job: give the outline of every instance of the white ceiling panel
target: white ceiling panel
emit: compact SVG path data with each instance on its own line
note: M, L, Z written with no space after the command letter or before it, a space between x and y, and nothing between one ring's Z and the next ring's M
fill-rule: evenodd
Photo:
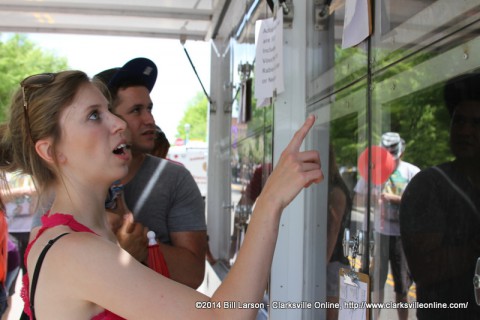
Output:
M78 1L54 0L0 0L0 32L33 32L56 33L91 34L151 37L164 38L178 38L182 36L189 40L209 40L221 22L223 9L229 6L232 1L224 0L86 0Z

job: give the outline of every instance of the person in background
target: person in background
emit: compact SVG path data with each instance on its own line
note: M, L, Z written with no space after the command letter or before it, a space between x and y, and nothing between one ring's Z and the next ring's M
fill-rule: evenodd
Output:
M381 146L388 150L395 160L395 169L388 179L382 186L378 186L372 191L373 203L377 203L374 219L374 236L376 247L374 266L379 277L378 284L374 284L378 292L378 302L383 302L384 298L384 289L389 270L388 266L389 262L391 271L394 281L394 289L396 302L408 302L408 294L412 281L409 271L402 244L400 231L399 212L400 204L404 190L412 179L420 170L417 166L402 160L405 151L406 143L397 132L386 132L381 137ZM367 182L361 177L354 188L357 205L359 200L366 199L367 189ZM398 318L404 320L408 319L408 308L397 308Z
M480 73L472 73L456 77L448 81L444 87L445 103L451 117L449 145L455 159L426 169L417 174L405 190L400 210L400 226L406 256L411 273L416 284L417 302L426 303L468 303L468 308L417 308L417 319L461 320L480 319L480 308L475 300L472 280L475 273L475 267L480 254Z
M6 310L8 305L7 296L6 286L7 270L8 250L7 246L8 238L8 229L6 216L4 204L0 195L0 318Z
M241 192L241 196L235 208L235 213L234 217L233 230L230 240L229 258L230 264L234 262L241 246L241 241L248 228L249 221L255 202L260 194L265 181L272 171L272 163L257 164L252 175L245 188Z
M258 164L255 168L252 176L244 190L242 190L242 195L239 201L238 200L238 205L253 206L257 198L260 194L264 184L264 182L271 172L272 170L272 163L266 163L264 164Z
M149 155L155 147L156 127L152 112L153 104L150 95L157 78L157 67L151 60L144 58L137 58L127 62L123 67L110 69L97 74L94 78L103 82L107 87L112 100L111 104L112 112L126 121L131 137L132 158L127 176L122 178L120 182L123 187L124 202L133 215L135 226L133 233L127 228L120 228L117 237L124 248L141 261L146 258L146 237L140 224L155 232L160 242L160 249L164 256L172 278L195 289L202 283L204 276L207 241L205 211L205 204L198 187L191 174L186 168L174 164L169 161ZM123 219L127 223L132 224L132 219Z
M315 151L299 151L316 118L309 116L282 153L275 168L258 198L247 235L237 261L212 297L205 296L195 290L158 274L135 259L119 246L116 238L107 226L104 206L109 187L128 173L131 155L126 122L110 112L109 102L98 88L99 84L90 81L85 73L77 71L33 75L23 80L11 103L8 123L0 125L0 172L18 170L33 175L40 192L45 188L54 190L55 198L49 213L42 217L43 225L26 251L27 273L24 278L22 293L25 303L24 312L33 319L150 319L207 319L255 319L257 308L224 308L219 306L229 300L243 305L261 301L269 277L282 211L304 188L323 180L319 154ZM29 278L39 270L38 282Z
M170 149L171 145L162 129L156 125L155 134L155 142L153 150L149 153L152 155L160 158L165 159L175 164L182 166L185 166L181 162L175 161L170 158L168 158L168 153Z
M339 302L339 272L341 268L350 269L349 260L344 254L342 243L345 229L350 227L352 204L352 198L350 192L341 175L338 168L333 147L329 147L329 164L328 185L329 191L328 195L327 238L327 301L334 303ZM338 319L338 309L330 307L327 311L327 320L334 320Z
M155 127L155 137L154 141L155 141L153 149L150 153L151 155L164 159L166 159L170 146L171 146L165 134L160 127L156 126Z
M16 282L20 269L20 255L17 244L9 236L7 247L8 252L7 261L7 273L5 283L5 288L7 295L7 307L1 319L4 320L8 320L12 305L13 297L15 293Z
M18 173L7 174L7 181L9 185L9 189L8 196L4 198L9 228L9 234L16 239L16 241L21 257L23 257L28 244L38 197L31 176ZM20 264L22 273L26 273L26 269L22 259L21 259Z
M4 205L7 218L8 230L9 235L7 245L8 256L7 271L5 283L5 287L7 294L8 306L3 315L2 319L7 319L11 309L12 299L16 289L17 278L20 273L25 274L26 269L22 258L29 242L30 231L34 213L34 209L37 199L37 194L30 176L16 172L12 174L6 174L6 183L8 183L8 192L4 193Z

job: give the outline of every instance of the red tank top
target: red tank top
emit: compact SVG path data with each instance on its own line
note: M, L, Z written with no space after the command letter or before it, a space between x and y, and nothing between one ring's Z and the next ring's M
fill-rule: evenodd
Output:
M42 221L42 226L34 240L30 242L26 249L24 259L25 265L27 268L27 261L28 255L32 246L43 232L48 229L56 226L63 225L67 226L74 231L79 232L86 232L95 233L94 231L76 221L72 215L63 214L57 213L50 215L48 211L41 219ZM21 290L21 296L24 302L24 311L30 318L31 316L29 297L29 277L27 272L23 277L23 286ZM124 320L124 318L120 317L113 313L105 309L103 312L93 317L91 320Z

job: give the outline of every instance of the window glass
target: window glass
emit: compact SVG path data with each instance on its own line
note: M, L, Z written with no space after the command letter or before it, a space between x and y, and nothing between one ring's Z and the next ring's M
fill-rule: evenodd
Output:
M479 50L478 23L465 28L442 40L442 46L429 46L375 74L373 78L372 121L372 144L382 145L386 134L396 133L400 138L399 165L384 184L372 187L372 230L375 246L371 259L374 267L369 271L376 281L372 291L372 299L379 302L394 301L429 303L459 303L463 306L455 309L439 310L434 308L398 309L397 313L408 311L422 318L439 318L447 315L451 318L474 319L480 317L480 310L475 301L472 279L480 252L476 238L480 225L478 200L480 196L479 182L474 179L480 175L480 87L479 60L470 58ZM381 319L385 312L383 310L375 315ZM392 266L395 254L400 257ZM389 284L389 279L393 279L393 285ZM398 287L398 283L404 283L403 287Z
M445 0L410 0L404 1L374 0L374 33L368 46L366 42L354 48L341 49L342 5L321 24L310 16L312 28L307 27L307 112L318 116L313 137L308 142L310 147L320 151L328 186L316 186L307 192L306 238L315 244L306 250L305 273L313 285L306 285L306 297L318 301L335 301L335 284L338 280L338 268L348 264L369 275L371 283L371 301L376 302L396 302L447 303L440 308L384 308L371 310L371 319L442 318L480 319L472 282L476 261L480 256L478 232L480 225L480 134L479 130L480 98L480 39L480 3L476 0L456 2ZM347 225L351 239L363 231L363 243L355 259L344 260L340 239L345 237ZM336 319L336 309L310 311L322 318L325 311L328 319ZM363 171L361 165L363 155L367 152L371 157ZM336 207L342 214L334 215ZM450 308L450 303L456 303L456 308Z
M320 13L324 8L322 4L312 1L313 11L314 14L307 15L308 26L307 31L307 84L306 93L307 101L312 103L332 94L353 83L363 78L367 75L367 47L365 42L356 47L345 49L341 48L345 12L344 7L344 2L340 1L335 1L340 4L331 6L333 11L325 16L325 18L319 19Z
M254 96L254 59L255 49L252 44L240 43L234 43L233 47L234 65L235 70L233 78L234 97L232 107L232 115L230 141L231 155L231 197L232 201L231 222L230 233L229 266L233 265L248 229L248 225L254 204L273 168L273 138L272 134L273 126L273 106L269 105L260 107ZM261 309L260 314L264 315L269 311ZM268 289L265 294L265 298L268 303Z

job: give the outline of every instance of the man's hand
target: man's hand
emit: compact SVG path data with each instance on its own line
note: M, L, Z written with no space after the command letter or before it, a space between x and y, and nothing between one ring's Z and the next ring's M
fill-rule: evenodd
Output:
M137 260L141 262L146 262L148 255L148 240L147 236L148 228L145 227L140 223L134 221L132 213L128 213L123 216L123 223L121 227L117 230L115 234L117 238L118 242L122 248L128 252Z
M401 198L401 196L390 193L387 193L385 192L381 194L381 198L382 202L389 202L395 204L400 204Z

